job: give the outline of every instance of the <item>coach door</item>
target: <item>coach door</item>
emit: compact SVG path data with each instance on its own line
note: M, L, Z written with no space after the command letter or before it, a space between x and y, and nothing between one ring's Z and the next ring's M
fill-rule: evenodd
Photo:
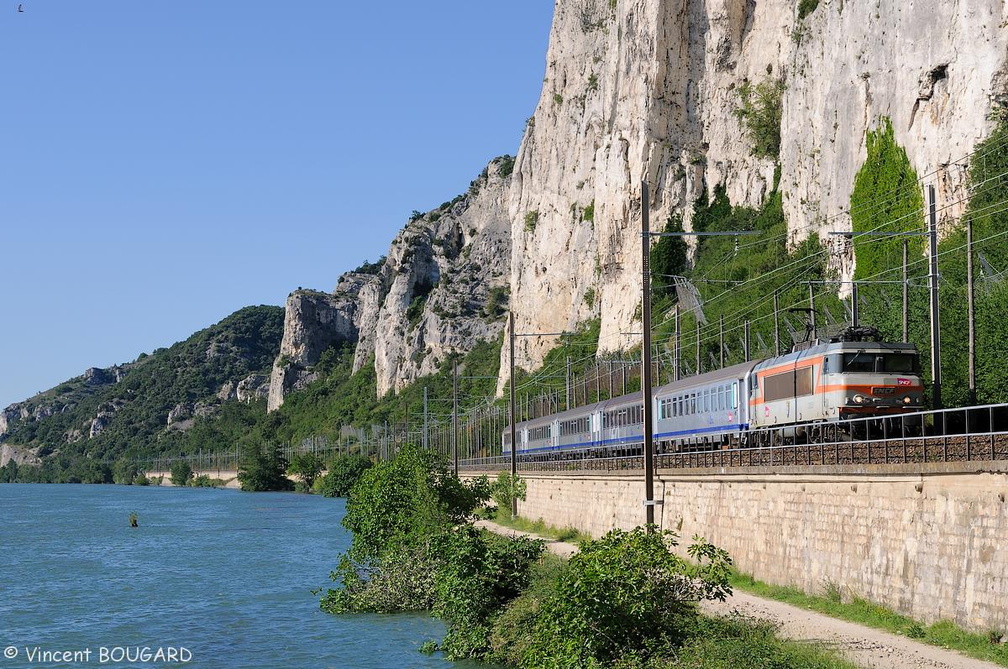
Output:
M601 446L603 441L602 428L601 412L593 412L590 416L590 423L592 446L595 447Z

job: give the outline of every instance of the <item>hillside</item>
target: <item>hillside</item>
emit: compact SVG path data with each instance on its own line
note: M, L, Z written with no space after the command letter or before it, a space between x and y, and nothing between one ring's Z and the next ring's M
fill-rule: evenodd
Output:
M199 418L213 415L231 401L265 404L269 369L277 353L282 335L283 309L271 306L248 307L172 346L139 356L135 361L105 369L92 368L50 390L4 409L0 421L0 439L12 454L16 446L22 462L32 462L41 457L63 471L74 468L73 463L83 459L110 462L122 456L136 457L148 454L186 450L186 432Z

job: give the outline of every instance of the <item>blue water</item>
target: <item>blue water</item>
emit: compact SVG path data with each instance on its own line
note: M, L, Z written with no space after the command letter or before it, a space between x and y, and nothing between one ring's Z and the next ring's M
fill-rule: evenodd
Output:
M442 624L426 615L334 616L321 612L311 590L332 585L327 576L351 538L339 523L344 513L344 501L288 493L245 493L228 490L112 486L0 484L0 649L0 669L31 667L105 667L338 668L463 667L416 651L422 642L443 637ZM137 512L140 527L129 528L129 513ZM129 662L145 646L151 654ZM31 661L45 650L51 661Z

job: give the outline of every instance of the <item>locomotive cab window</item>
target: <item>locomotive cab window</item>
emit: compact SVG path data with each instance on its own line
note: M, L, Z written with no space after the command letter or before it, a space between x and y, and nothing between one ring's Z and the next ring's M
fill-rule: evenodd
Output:
M919 359L917 355L908 353L895 353L882 356L882 367L881 371L892 373L902 373L913 374L919 372Z
M870 373L875 371L875 355L867 353L863 350L853 353L843 353L843 371L849 373Z

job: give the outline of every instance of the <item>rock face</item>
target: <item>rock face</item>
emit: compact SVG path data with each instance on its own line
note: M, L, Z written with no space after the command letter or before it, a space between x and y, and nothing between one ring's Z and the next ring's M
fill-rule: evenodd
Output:
M468 352L478 341L496 338L501 332L501 315L507 307L511 223L506 205L511 161L505 158L494 160L465 194L424 215L416 215L395 238L383 263L369 268L372 273L344 273L332 295L298 290L288 299L283 342L271 376L269 407L271 411L282 404L284 393L308 383L313 377L312 367L326 347L348 341L355 345L354 371L369 363L375 366L379 396L401 388L421 376L432 373L452 352Z
M372 277L344 276L331 300L348 296L343 319L357 327L356 367L374 362L380 395L434 370L447 353L500 333L501 318L486 322L477 311L488 290L506 284L519 333L561 332L588 318L601 318L600 350L624 350L639 344L639 307L641 296L641 183L649 184L651 230L660 230L671 216L680 215L688 231L697 196L723 185L733 205L760 206L773 186L777 161L755 156L738 112L742 90L776 82L783 86L779 185L792 243L814 233L851 229L848 208L855 175L866 158L865 134L889 118L918 175L938 186L938 209L946 219L961 212L967 156L1008 105L1008 0L944 0L924 8L896 0L859 3L842 0L797 3L793 0L698 0L678 4L649 0L557 0L542 92L508 179L491 165L488 181L478 192L411 221L393 243L385 263ZM310 377L279 361L296 359L317 326L294 304L287 308L291 332L272 375L270 407L278 406L284 391ZM536 367L557 339L545 336L519 338L515 363L526 368ZM842 274L851 272L850 246L836 237L833 264ZM508 346L502 347L502 382L508 370Z
M354 318L357 312L355 300L348 294L330 295L313 291L298 290L289 296L286 307L284 333L278 357L272 370L268 403L269 411L279 407L283 400L283 394L286 390L302 387L315 378L311 368L326 349L338 343L357 340L358 330Z
M701 192L723 183L733 204L759 206L772 185L774 163L754 157L737 114L740 86L778 80L784 82L780 186L792 241L816 231L851 229L847 210L855 174L865 159L864 132L891 117L897 142L904 146L918 174L939 186L939 212L954 217L963 194L964 158L992 129L991 115L1008 104L1008 8L1004 0L946 0L923 9L897 0L863 3L823 0L807 16L799 18L794 0L709 0L673 4L647 0L559 0L556 4L542 96L519 149L510 199L513 238L511 288L518 332L561 331L586 318L602 316L600 348L614 350L637 344L620 333L637 330L633 323L641 292L640 209L641 181L649 183L653 231L678 212L690 230L691 206ZM555 340L532 337L519 339L516 360L520 366L535 366Z
M41 460L30 452L12 445L4 444L0 444L0 467L6 466L8 462L13 461L19 465L25 464L34 466L40 464Z

